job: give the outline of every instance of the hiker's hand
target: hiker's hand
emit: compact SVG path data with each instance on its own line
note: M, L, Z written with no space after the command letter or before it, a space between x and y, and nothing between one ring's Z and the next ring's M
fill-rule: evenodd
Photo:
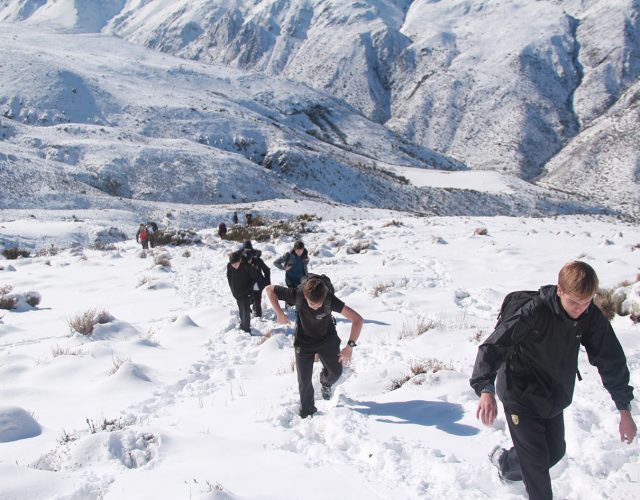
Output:
M476 417L481 420L483 424L488 426L492 426L496 418L497 414L497 405L494 394L490 392L483 392L480 397L480 401L477 408Z
M352 347L347 345L341 351L339 355L339 362L343 364L343 365L347 365L350 363L352 355L353 348Z
M282 325L286 325L290 323L290 321L286 314L282 313L277 313L277 323Z
M622 442L626 441L629 445L633 441L635 437L637 432L637 428L635 423L631 414L628 410L620 410L620 419L619 430Z

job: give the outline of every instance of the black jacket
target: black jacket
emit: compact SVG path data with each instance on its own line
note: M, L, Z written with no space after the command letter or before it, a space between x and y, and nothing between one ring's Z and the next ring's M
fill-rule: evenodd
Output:
M245 259L249 265L251 265L255 270L258 276L257 282L260 290L271 284L270 275L270 269L262 259L261 256L262 252L259 250L252 249L254 250L244 250Z
M248 298L252 296L254 285L259 279L258 275L254 268L243 260L237 270L231 264L227 264L227 277L230 289L233 295L236 299Z
M610 394L618 409L624 409L633 398L633 389L629 384L629 372L623 350L609 322L597 306L593 304L576 320L571 319L562 308L557 293L557 287L550 285L540 288L540 300L531 300L510 318L506 318L479 348L470 384L478 395L488 385L492 385L497 378L496 392L506 408L513 412L548 418L561 413L572 401L577 370L579 346L584 345L590 363L597 367L604 385Z

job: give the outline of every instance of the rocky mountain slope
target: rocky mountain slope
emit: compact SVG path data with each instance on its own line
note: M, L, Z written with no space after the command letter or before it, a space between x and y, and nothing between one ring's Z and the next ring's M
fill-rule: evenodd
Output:
M402 142L418 144L422 151L433 150L471 168L498 170L556 187L557 183L544 177L559 163L566 179L586 177L592 169L588 160L547 163L571 142L573 149L589 143L589 127L612 108L637 80L640 69L638 25L639 2L635 0L547 0L532 2L521 0L400 0L343 2L339 0L258 0L251 2L219 0L138 1L0 0L0 20L36 25L52 24L67 30L113 34L138 44L181 57L264 75L266 82L276 76L302 83L340 99L371 120L398 134ZM638 154L629 149L629 155L619 155L609 180L619 190L639 183L629 172L634 170ZM593 191L563 181L563 190L592 197ZM626 210L614 197L605 201L616 209ZM324 109L333 112L342 105L331 100ZM634 129L627 141L640 144ZM590 157L589 151L572 157ZM328 125L322 133L332 133Z

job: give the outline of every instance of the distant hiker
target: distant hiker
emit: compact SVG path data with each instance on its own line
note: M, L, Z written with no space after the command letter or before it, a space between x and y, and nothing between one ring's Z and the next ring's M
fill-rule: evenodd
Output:
M247 226L251 226L253 222L253 215L250 213L246 213L245 216L246 224Z
M158 231L158 227L156 223L154 222L147 222L146 227L148 231L149 235L149 243L152 248L155 247L156 232Z
M225 223L223 222L221 222L218 227L218 234L220 238L224 238L224 237L227 233L227 227Z
M309 259L307 250L301 240L297 240L293 245L293 249L274 261L274 266L285 271L285 282L288 288L295 288L301 283L303 278L308 275L308 265ZM287 304L292 306L292 303Z
M317 353L323 367L320 374L321 393L324 400L331 399L333 384L341 377L343 365L350 362L353 350L360 335L364 319L355 311L347 306L331 292L322 276L311 275L304 283L295 288L272 285L266 287L266 294L275 312L278 324L286 324L290 321L279 305L279 299L296 305L295 338L294 342L296 367L301 405L299 415L303 418L314 414L317 410L314 401L314 390L312 381L314 360ZM352 322L349 339L346 346L340 351L341 341L337 334L335 321L331 312L340 313Z
M253 298L253 292L254 286L258 281L259 277L255 269L244 260L241 251L235 251L230 254L227 266L227 278L229 286L238 306L240 321L240 328L245 332L250 333L251 305Z
M149 232L145 225L141 223L136 234L136 241L142 245L142 249L149 249Z
M267 286L271 284L270 275L270 268L266 265L261 257L262 252L260 250L254 249L250 240L246 240L243 245L243 256L247 263L253 267L258 275L258 279L253 289L253 312L256 317L262 317L262 308L261 304L262 296L262 290Z
M619 432L622 441L632 442L636 435L636 425L630 412L633 389L629 384L629 372L623 350L608 320L592 301L599 286L595 270L584 262L574 261L567 264L560 270L557 285L547 285L499 320L494 331L479 348L470 384L480 398L476 416L486 425L492 425L497 415L496 392L501 400L514 446L508 450L498 447L491 453L491 460L499 469L501 478L512 481L523 480L530 500L552 499L552 490L549 469L563 457L566 450L563 411L572 401L580 348L584 346L590 363L595 366L620 415ZM509 300L505 299L502 312L509 310ZM520 299L527 292L515 292Z
M237 212L234 212L233 215L232 220L233 224L238 224L238 217Z

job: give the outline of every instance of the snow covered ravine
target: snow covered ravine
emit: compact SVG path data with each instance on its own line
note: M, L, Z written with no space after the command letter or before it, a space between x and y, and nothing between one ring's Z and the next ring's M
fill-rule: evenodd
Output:
M0 499L297 499L433 499L522 498L522 484L503 484L486 456L494 445L510 443L502 411L493 429L483 427L475 418L477 398L467 384L478 345L490 332L505 293L554 283L560 266L572 259L582 259L597 269L603 288L615 288L626 280L627 300L640 309L640 228L611 219L580 216L549 218L412 217L401 213L343 209L327 215L303 238L311 254L310 270L331 276L338 296L366 319L350 368L346 369L330 401L316 400L319 411L313 418L300 420L290 327L275 326L273 312L264 299L265 318L252 320L252 336L238 330L237 311L225 279L227 256L239 243L219 240L214 229L201 230L203 245L156 248L144 255L133 239L103 251L89 248L90 234L115 222L106 212L75 211L66 223L44 211L0 214L0 241L26 247L59 248L56 254L0 261L0 286L21 297L33 290L42 296L39 305L0 311ZM637 441L629 445L619 442L617 412L596 371L580 353L581 382L577 383L573 405L565 412L567 454L551 473L557 499L640 498L640 461ZM640 387L640 325L617 315L612 323L627 354L633 386ZM273 260L292 247L292 237L254 244L272 270L272 282L283 283L283 273L272 266ZM70 332L69 321L92 308L112 316L87 336ZM115 224L129 235L135 234L137 220L120 217ZM350 324L338 316L338 332L345 342Z

